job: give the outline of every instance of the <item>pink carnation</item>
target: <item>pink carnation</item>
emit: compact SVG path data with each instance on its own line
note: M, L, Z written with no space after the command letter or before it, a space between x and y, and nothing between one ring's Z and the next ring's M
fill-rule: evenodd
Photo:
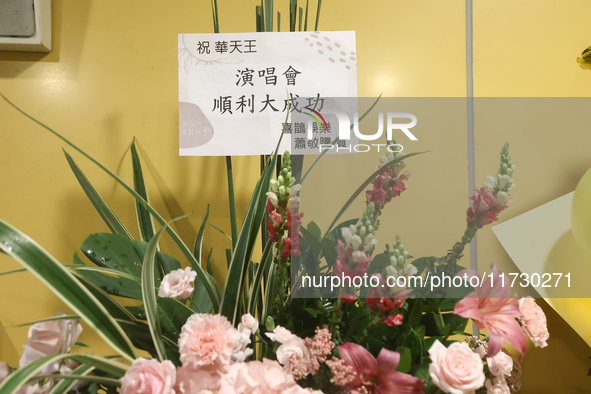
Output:
M154 359L139 358L134 360L130 368L123 377L121 381L121 394L175 394L174 386L176 378L176 373L174 365L170 361L166 360L161 363Z
M173 298L178 299L186 299L191 295L194 289L192 285L195 280L197 273L187 266L184 270L182 269L175 270L165 275L162 280L158 293L159 297Z
M253 361L246 363L236 363L230 366L227 373L222 378L219 394L233 394L237 393L246 394L281 394L285 393L296 394L309 394L309 391L297 385L293 377L289 374L285 373L279 363L264 358L263 361Z
M233 352L239 343L241 338L240 334L231 324L226 317L220 315L202 314L195 314L190 317L182 328L179 338L179 346L180 358L182 365L193 369L197 369L204 366L213 365L217 367L222 367L229 364Z
M175 387L176 391L176 394L209 394L215 392L219 389L222 375L221 376L220 371L214 368L202 368L195 370L185 367L181 367L177 369L177 383Z
M528 297L519 299L519 310L522 315L520 319L523 325L524 330L530 338L536 347L546 347L549 334L547 327L547 321L546 316L540 306L536 304L535 299Z

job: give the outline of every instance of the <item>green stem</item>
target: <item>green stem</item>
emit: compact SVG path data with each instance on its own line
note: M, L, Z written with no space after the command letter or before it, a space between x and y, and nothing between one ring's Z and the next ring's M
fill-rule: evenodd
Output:
M230 214L231 227L232 241L233 250L235 249L237 238L237 226L236 215L235 200L233 180L232 167L232 160L231 156L226 156L227 177L228 183L229 202Z

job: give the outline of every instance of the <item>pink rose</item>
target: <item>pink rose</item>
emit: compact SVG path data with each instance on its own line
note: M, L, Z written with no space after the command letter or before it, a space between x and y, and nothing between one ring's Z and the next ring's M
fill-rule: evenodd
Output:
M490 372L497 377L500 381L505 381L505 376L510 376L513 369L513 358L509 355L501 351L491 358L487 358L487 363L489 367Z
M429 368L429 373L434 383L446 393L459 394L464 394L473 393L484 384L485 378L483 370L483 364L478 354L474 353L466 343L454 342L447 349L440 341L435 341L429 350L431 361Z
M154 359L137 358L133 361L131 366L121 380L121 394L175 394L174 386L176 377L176 373L174 365L168 359L160 363Z
M22 367L32 362L49 355L68 353L76 342L82 330L82 328L77 320L57 320L37 323L31 326L28 333L28 340L27 344L23 346L25 350L19 362L19 366ZM42 369L43 374L51 374L57 371L59 362L53 362ZM57 316L65 316L61 311Z
M196 370L203 366L214 365L218 367L228 365L230 361L233 351L237 348L241 338L240 334L224 316L207 314L195 314L190 317L182 328L178 343L179 345L180 359L183 365Z
M2 362L0 362L0 383L11 373L11 369L6 363Z
M547 327L547 321L546 316L540 306L536 304L535 299L528 297L519 299L519 309L522 316L520 319L524 330L530 338L536 347L546 347L549 334Z
M195 370L185 367L178 368L176 377L177 383L175 387L177 394L207 394L217 392L220 386L220 381L222 376L216 368L202 368Z
M179 269L166 274L163 278L158 292L158 296L167 298L184 299L188 298L194 290L192 285L196 277L197 273L187 266L185 269Z

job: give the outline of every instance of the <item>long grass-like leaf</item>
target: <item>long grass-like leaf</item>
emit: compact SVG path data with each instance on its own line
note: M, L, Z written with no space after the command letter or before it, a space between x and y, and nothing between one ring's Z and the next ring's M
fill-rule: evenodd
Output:
M51 394L59 394L68 393L77 382L77 380L73 379L67 379L62 377L62 378L54 387L50 393ZM93 371L94 367L90 365L82 364L76 368L72 371L72 375L85 376Z
M290 27L290 31L293 32L295 31L297 14L297 0L290 0Z
M270 253L272 249L272 243L268 240L264 248L260 263L255 274L251 284L248 297L248 301L247 312L254 316L256 307L261 296L261 281L264 275L268 270L271 262Z
M315 29L313 30L318 31L319 20L320 16L322 1L323 0L318 0L317 12L316 16Z
M268 33L273 31L273 0L266 0L264 1L265 11L265 29Z
M240 296L243 291L246 271L251 258L257 235L264 216L264 209L266 198L266 193L269 189L270 180L274 171L277 158L277 148L269 163L265 168L263 174L257 183L247 210L231 261L224 288L224 293L220 309L220 313L225 316L234 324L237 320L240 303Z
M130 274L117 270L106 268L101 267L85 266L75 266L70 269L77 272L82 271L88 271L97 272L110 275L116 275L123 278L129 279L135 281L139 284L141 282L140 278L134 276Z
M139 157L136 147L135 137L131 146L131 152L133 172L134 188L135 190L145 201L149 202L149 200ZM135 202L138 225L140 231L141 239L147 242L154 236L154 227L151 215L150 214L143 204L136 200Z
M53 134L72 147L95 164L122 186L152 214L161 225L165 225L166 221L161 217L159 213L155 210L137 193L119 177L83 150L56 131L51 128L27 113L16 105L0 92L0 96L9 104L19 112L28 118L41 126ZM205 286L208 295L212 301L216 312L219 308L219 296L215 282L201 267L199 263L192 254L190 250L171 227L167 227L167 231L192 266L196 267L197 276L201 285Z
M97 212L112 233L123 235L130 239L132 238L129 232L111 209L106 203L88 180L69 154L64 149L64 153L73 172L82 188Z
M236 246L237 232L237 223L235 203L235 197L233 181L232 160L231 156L226 156L227 179L228 185L229 203L230 215L232 242L233 250Z
M160 236L168 225L159 230L148 244L144 258L144 263L142 271L142 296L148 323L157 354L160 361L164 360L166 356L166 350L161 338L161 332L160 323L158 315L158 307L155 289L155 271L156 249Z
M90 354L69 354L67 357L81 364L91 365L97 369L117 377L122 377L126 373L129 368L130 367L126 365L105 357L98 356Z
M304 27L304 31L307 31L308 18L309 0L306 0L305 18Z
M41 319L29 322L11 326L8 326L0 327L0 331L8 329L22 327L32 325L39 323L51 321L68 320L76 320L80 319L80 317L76 315L64 315L60 316L55 316Z
M205 216L200 227L196 238L195 241L193 249L193 254L198 261L201 261L202 247L203 240L204 234L205 229L209 215L209 206L208 204Z
M101 304L69 271L29 237L0 219L0 247L13 258L19 262L38 278L70 307L76 314L80 316L114 349L123 356L131 360L136 359L135 351L129 339L105 308Z

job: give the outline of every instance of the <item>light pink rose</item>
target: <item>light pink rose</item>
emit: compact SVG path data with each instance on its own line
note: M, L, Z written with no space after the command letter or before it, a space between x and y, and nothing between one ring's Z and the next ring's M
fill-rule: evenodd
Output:
M501 351L491 358L487 358L487 363L490 371L494 375L501 381L505 381L505 376L510 376L513 368L513 358L509 355Z
M176 377L177 383L175 387L177 394L202 394L217 393L220 386L221 375L219 370L212 368L202 368L195 370L185 367L178 367Z
M190 317L182 328L178 343L179 345L180 359L183 365L196 370L201 367L209 365L224 366L229 364L233 352L237 347L241 338L240 334L224 316L207 314L195 314Z
M546 316L540 306L536 304L535 299L528 297L519 299L519 309L522 316L520 319L523 325L524 330L530 338L533 343L536 347L546 347L549 334L547 327L547 321Z
M194 290L192 285L196 277L197 273L187 266L185 269L179 269L166 274L162 280L158 293L158 296L167 298L184 299L188 298Z
M285 393L296 394L309 394L309 391L297 385L293 377L289 374L285 373L280 365L275 361L264 359L261 361L253 361L246 363L236 363L230 366L227 373L222 378L219 394L233 394L237 393L246 394L281 394Z
M429 350L431 361L429 368L429 373L434 383L445 392L455 394L464 394L473 393L484 384L485 378L483 370L483 364L478 354L474 353L466 343L454 342L447 348L437 340L433 344Z
M511 392L509 388L504 380L500 380L495 378L492 382L489 378L486 381L485 386L487 390L487 394L511 394Z
M31 326L28 333L28 340L27 344L23 346L25 350L19 362L19 366L22 367L32 362L49 355L60 354L67 353L73 347L82 331L82 328L77 320L57 320L37 323ZM42 369L42 374L50 374L56 372L59 366L59 362L53 362ZM62 313L58 313L58 316L66 316Z
M0 383L11 373L11 369L6 363L2 362L0 362Z
M174 386L176 377L176 371L174 365L168 359L160 363L154 359L137 358L133 361L131 366L121 380L121 394L175 394Z

